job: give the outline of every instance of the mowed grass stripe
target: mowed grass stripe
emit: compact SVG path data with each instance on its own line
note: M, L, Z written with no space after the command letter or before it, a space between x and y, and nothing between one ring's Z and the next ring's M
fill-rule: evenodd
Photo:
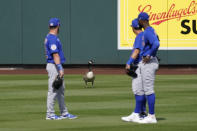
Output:
M196 130L197 128L196 121L197 123L197 103L196 105L197 97L197 75L191 75L182 76L176 75L160 75L156 76L155 91L156 89L156 113L158 120L158 124L154 125L141 125L134 123L127 123L120 120L121 116L129 115L133 111L135 103L131 88L131 79L125 75L96 75L95 88L84 88L84 83L82 79L82 75L65 75L66 91L66 103L70 112L79 116L79 118L75 120L49 121L45 120L47 85L47 75L0 75L0 131L66 131L107 131L111 130L116 131L124 130L135 131L149 130L154 131L171 131L171 130L175 131ZM55 107L58 111L58 104L56 103Z

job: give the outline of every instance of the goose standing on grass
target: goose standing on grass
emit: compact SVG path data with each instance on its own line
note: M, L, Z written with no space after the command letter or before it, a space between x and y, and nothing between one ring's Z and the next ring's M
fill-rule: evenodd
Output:
M86 73L85 74L83 77L83 80L84 78L86 89L87 87L88 82L91 82L92 84L92 89L94 86L94 82L95 78L94 74L92 70L92 66L93 62L91 59L88 63L88 68L90 70Z

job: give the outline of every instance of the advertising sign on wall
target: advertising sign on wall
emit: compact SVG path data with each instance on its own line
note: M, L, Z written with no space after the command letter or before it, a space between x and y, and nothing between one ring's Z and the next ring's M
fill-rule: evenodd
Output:
M147 12L149 16L149 21L150 25L154 28L159 36L160 40L160 50L197 50L197 0L118 0L118 50L127 49L132 49L133 44L135 37L134 32L133 34L132 29L130 26L133 19L137 17L140 12Z

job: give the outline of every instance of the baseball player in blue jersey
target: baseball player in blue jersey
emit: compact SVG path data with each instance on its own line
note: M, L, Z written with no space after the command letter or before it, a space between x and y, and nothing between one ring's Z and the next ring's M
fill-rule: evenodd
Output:
M143 27L144 31L144 47L142 51L143 60L139 64L140 70L141 68L142 78L142 82L144 90L144 92L147 98L149 108L149 112L148 116L141 120L140 121L139 123L157 123L157 121L155 115L155 93L154 88L155 74L159 67L159 64L156 56L160 43L157 35L155 31L149 24L149 17L147 13L143 12L141 12L138 16L138 20L140 25Z
M142 77L141 72L139 66L136 71L137 76L135 79L133 76L132 81L132 89L135 96L136 103L134 112L130 115L125 117L120 118L124 121L139 122L139 121L141 118L140 114L141 114L145 115L146 107L146 100L143 89L142 81ZM138 64L142 59L142 53L141 53L144 47L143 46L143 40L144 34L142 30L142 28L138 23L138 19L134 19L131 26L133 31L136 35L135 41L134 43L132 52L130 58L127 63L126 65L126 69L128 69L133 68L129 65L133 64L138 65Z
M64 76L64 71L62 65L65 61L65 59L64 54L62 50L62 46L60 41L57 35L58 35L60 26L60 20L57 18L51 18L49 21L49 32L46 37L45 40L44 45L45 43L45 50L47 63L46 70L47 70L49 79L48 80L48 88L47 105L47 109L46 120L54 120L67 119L65 118L72 119L77 118L77 116L70 114L67 109L64 100L64 88L65 90L64 81L62 85L58 90L52 87L53 82L57 76L58 74L62 79ZM62 116L59 116L55 115L54 105L57 98L61 115Z

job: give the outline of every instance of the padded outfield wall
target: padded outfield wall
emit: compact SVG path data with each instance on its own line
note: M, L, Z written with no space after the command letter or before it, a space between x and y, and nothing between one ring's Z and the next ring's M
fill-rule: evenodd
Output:
M0 42L1 46L0 56L0 64L45 64L44 45L44 39L48 31L48 22L49 18L54 17L60 18L61 22L60 39L63 45L63 49L67 60L67 64L86 64L89 59L95 59L96 64L125 64L130 54L130 50L119 48L120 25L120 1L127 1L125 0L53 0L0 0L0 27L1 31L0 34L1 38ZM178 64L197 64L197 51L195 48L187 49L170 49L167 44L165 49L159 50L158 55L161 59L161 64L167 65ZM195 40L196 34L195 30L196 28L196 14L191 14L194 16L181 17L180 20L170 20L177 22L174 26L180 35L185 40L187 40L187 36L192 36ZM178 9L187 8L192 1L189 0L188 4L177 5L174 9ZM135 1L137 0L129 0L126 2L131 2L130 6L136 6ZM166 33L170 35L169 31L173 25L171 25L171 26L165 28L167 29ZM173 3L167 3L167 11ZM142 6L151 5L145 2ZM193 41L194 45L197 44L197 40ZM186 34L180 34L182 30ZM167 34L166 38L171 37ZM170 21L166 21L166 23L170 23ZM144 0L140 0L141 3ZM154 2L152 6L155 6ZM125 45L129 46L133 45Z

